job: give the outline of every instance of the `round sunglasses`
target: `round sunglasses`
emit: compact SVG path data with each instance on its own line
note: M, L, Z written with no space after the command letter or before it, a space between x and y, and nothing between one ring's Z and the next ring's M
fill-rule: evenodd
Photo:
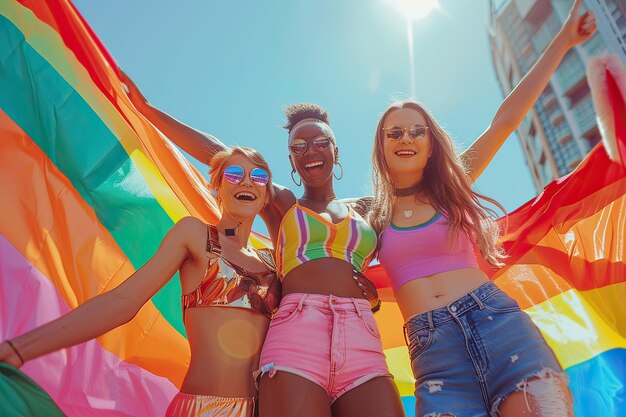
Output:
M304 139L298 138L294 138L288 146L291 152L295 155L300 155L304 154L307 150L309 145L309 141ZM330 137L323 135L316 137L311 141L314 147L320 151L325 151L329 149L331 141Z
M415 140L425 137L428 127L423 125L418 124L414 124L406 128L395 126L390 127L382 129L385 134L386 138L392 140L397 141L401 140L405 133L408 132L409 138Z
M230 183L234 184L238 184L242 182L244 178L246 172L241 166L235 165L231 165L224 170L223 177L225 179ZM269 176L268 172L261 168L256 167L249 172L249 177L252 183L258 186L262 186L263 187L267 185L269 181Z

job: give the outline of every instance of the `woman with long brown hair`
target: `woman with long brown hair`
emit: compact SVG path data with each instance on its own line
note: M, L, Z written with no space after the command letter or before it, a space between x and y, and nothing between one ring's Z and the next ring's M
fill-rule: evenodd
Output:
M579 16L580 0L576 0L567 21L537 63L503 103L490 126L464 154L458 156L450 137L423 105L410 101L394 104L383 113L376 130L373 157L375 194L368 219L379 236L379 258L388 275L405 322L405 329L412 367L416 380L416 415L441 416L573 416L571 400L563 370L536 327L515 302L493 284L478 266L475 248L491 266L500 267L506 255L497 245L498 229L481 200L493 201L474 192L471 187L507 137L516 129L539 96L564 55L572 47L587 40L595 32L595 19L590 11Z

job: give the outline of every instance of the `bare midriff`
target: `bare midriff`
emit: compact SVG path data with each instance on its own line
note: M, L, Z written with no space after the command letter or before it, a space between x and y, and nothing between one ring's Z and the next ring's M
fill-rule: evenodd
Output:
M321 258L306 262L289 272L282 282L283 296L292 293L304 293L328 295L332 294L341 297L364 298L362 291L355 282L353 278L353 269L352 265L345 261L333 258Z
M445 306L485 283L489 280L487 276L482 270L475 268L463 268L435 274L433 275L411 280L403 285L395 292L395 296L405 321L414 315Z
M181 388L181 392L193 394L243 398L255 397L257 393L251 373L258 369L260 352L269 324L269 319L262 314L250 309L216 306L205 308L190 308L185 311L185 325L191 350L191 362Z

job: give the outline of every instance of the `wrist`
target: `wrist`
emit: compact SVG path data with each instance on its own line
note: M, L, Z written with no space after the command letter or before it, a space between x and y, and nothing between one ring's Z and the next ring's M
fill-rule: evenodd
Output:
M13 341L10 340L6 340L6 342L9 347L13 352L15 356L19 359L21 363L20 366L24 364L26 362L25 361L22 355L16 347Z
M560 52L564 54L575 45L568 33L563 30L559 31L552 42L553 48Z

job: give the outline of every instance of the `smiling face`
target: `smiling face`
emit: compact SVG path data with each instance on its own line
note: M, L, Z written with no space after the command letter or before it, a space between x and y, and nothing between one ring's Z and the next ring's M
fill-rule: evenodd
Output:
M319 122L303 123L291 131L289 137L290 155L290 159L292 166L297 172L306 186L318 188L332 181L333 164L337 161L338 153L334 141L332 132L326 124ZM304 153L300 153L303 149Z
M240 221L248 219L257 215L267 203L268 199L268 185L263 186L257 181L252 180L250 174L255 168L261 168L243 155L235 154L228 158L223 165L225 169L219 184L218 194L222 210L226 211L230 216ZM236 184L231 182L237 179L238 175L229 175L229 167L237 166L243 169L243 177L240 182ZM238 170L234 170L233 173L237 173Z
M385 160L395 184L400 187L406 187L414 184L422 178L425 167L432 152L432 141L427 121L423 114L416 109L405 107L390 111L382 124L381 140Z

